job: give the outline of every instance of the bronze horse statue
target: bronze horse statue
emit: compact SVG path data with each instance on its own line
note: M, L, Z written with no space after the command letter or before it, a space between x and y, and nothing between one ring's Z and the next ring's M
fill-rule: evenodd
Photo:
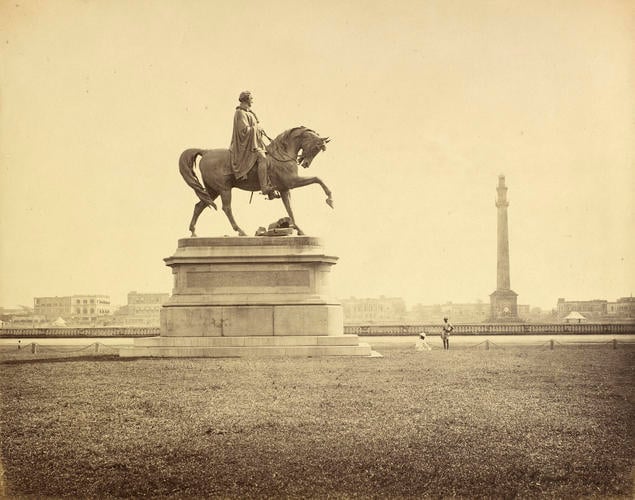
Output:
M236 224L231 208L231 191L233 187L252 192L261 190L256 168L251 168L245 180L237 180L233 173L230 162L230 151L226 149L186 149L181 155L179 161L179 170L185 181L196 193L200 200L195 205L189 228L192 237L196 237L195 226L199 216L207 206L217 209L214 200L220 195L223 209L232 227L241 237L247 234ZM319 151L325 151L329 138L322 138L314 131L302 126L287 130L276 137L266 148L269 161L268 171L271 182L280 195L289 217L299 236L304 234L295 222L290 201L290 190L295 188L317 183L321 186L327 196L326 203L333 209L332 193L319 177L302 177L298 175L298 164L307 169ZM200 155L199 167L203 184L202 186L194 172L194 167Z

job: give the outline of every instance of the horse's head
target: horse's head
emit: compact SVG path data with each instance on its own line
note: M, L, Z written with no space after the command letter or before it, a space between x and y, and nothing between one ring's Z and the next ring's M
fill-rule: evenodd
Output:
M308 168L315 157L320 151L326 151L326 144L331 140L327 137L321 138L315 131L306 128L303 134L302 133L300 146L301 154L298 154L297 162L304 168Z
M314 131L305 127L301 126L286 131L279 135L272 143L272 152L274 157L280 149L284 152L284 156L295 159L303 168L308 168L315 157L319 152L326 150L326 144L331 140L327 137L321 137Z

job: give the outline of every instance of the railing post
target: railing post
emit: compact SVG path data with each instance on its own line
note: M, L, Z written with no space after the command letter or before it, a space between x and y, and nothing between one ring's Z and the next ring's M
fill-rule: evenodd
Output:
M617 349L617 339L613 339L613 348L614 350Z
M37 352L37 345L35 342L31 344L31 353L36 354Z
M97 341L95 344L94 352L97 353L99 352L99 344Z
M489 340L490 339L486 339L485 343L485 347L487 351L488 350L490 349Z
M551 339L550 342L550 350L554 350L554 343L555 343L553 339Z

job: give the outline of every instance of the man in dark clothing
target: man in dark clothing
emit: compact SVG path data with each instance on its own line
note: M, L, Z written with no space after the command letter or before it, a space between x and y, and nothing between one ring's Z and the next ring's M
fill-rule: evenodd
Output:
M454 329L453 325L449 323L448 318L449 317L444 317L443 319L444 323L443 323L441 336L443 341L443 349L445 350L449 350L449 340L450 332Z

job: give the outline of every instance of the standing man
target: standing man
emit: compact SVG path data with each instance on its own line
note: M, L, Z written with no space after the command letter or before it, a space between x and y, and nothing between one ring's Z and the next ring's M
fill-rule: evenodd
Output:
M270 183L267 174L267 159L263 137L268 137L263 129L259 124L259 120L251 108L253 101L253 97L250 91L242 91L239 97L240 104L236 108L234 116L232 138L230 148L230 154L232 169L237 180L244 180L253 166L256 164L262 193L272 199L276 197L274 189Z
M445 350L449 350L449 340L450 332L452 332L454 328L452 324L449 323L448 318L449 317L444 317L443 319L444 323L443 323L441 336L443 341L443 349Z

